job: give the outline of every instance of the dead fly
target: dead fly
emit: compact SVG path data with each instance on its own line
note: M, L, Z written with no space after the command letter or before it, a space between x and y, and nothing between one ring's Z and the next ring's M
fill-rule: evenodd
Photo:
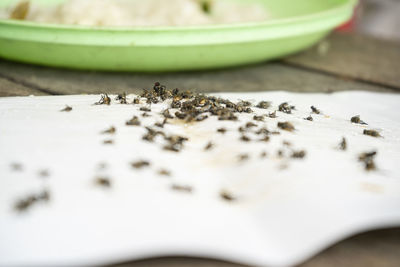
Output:
M164 137L167 142L168 140L168 144L167 144L162 148L165 150L175 152L179 152L182 150L184 142L189 140L188 138L177 135L171 135L173 136Z
M264 152L261 152L260 157L261 158L266 158L268 155L266 151L262 151Z
M38 173L39 176L43 178L46 178L50 176L50 174L48 170L44 169L45 170L40 170Z
M176 118L183 120L188 116L186 115L188 114L177 111L175 114Z
M365 167L365 170L369 171L377 169L376 168L376 164L375 166L374 158L377 154L377 152L375 151L371 152L369 152L360 154L359 157L359 161L364 163Z
M22 164L18 163L11 163L11 165L10 165L12 170L15 171L22 171L23 169L23 168Z
M167 119L171 119L174 117L170 114L169 109L167 109L163 111L162 115Z
M149 142L153 142L155 138L157 135L161 135L165 137L165 133L164 133L161 131L157 131L149 127L146 127L147 132L142 138L142 139L147 141Z
M248 154L241 154L238 156L238 160L241 162L248 160L250 159L248 158L250 158Z
M142 117L146 118L147 117L151 117L151 115L146 112L144 112L143 114L142 112Z
M252 122L247 122L249 123L246 123L245 127L247 128L251 128L259 126L258 125Z
M295 129L295 127L289 122L278 122L277 126L281 129L283 130L290 131L294 131Z
M271 132L266 128L265 127L258 129L255 133L258 135L266 135L266 136L271 134Z
M307 118L304 118L304 120L313 121L313 120L312 116L308 116Z
M235 201L236 199L231 193L225 190L223 190L220 192L220 196L223 200L228 201Z
M60 110L62 112L68 112L72 111L72 107L67 105L66 106L64 109Z
M158 172L159 175L164 176L171 176L171 172L165 169L160 169Z
M149 167L150 165L151 164L147 161L141 160L140 161L132 162L131 165L132 167L137 169L141 169L145 167Z
M151 112L151 108L147 107L142 107L141 106L140 111Z
M353 117L352 117L350 121L353 123L365 125L369 125L360 119L360 115L358 115Z
M303 150L299 150L301 151L293 151L291 155L292 158L301 159L302 159L306 156L306 152Z
M107 188L110 188L111 186L111 180L109 178L105 177L96 177L94 181L95 185Z
M264 142L269 142L270 141L270 137L266 135L267 136L265 136L258 140Z
M186 186L174 184L171 187L171 189L175 191L179 191L187 193L191 193L193 190L193 188L189 186Z
M296 106L291 106L286 102L285 102L279 105L279 111L289 114L293 113L292 112L293 109L294 111L295 107Z
M290 147L293 145L288 141L283 141L282 144L285 146Z
M140 99L139 98L135 98L133 101L133 104L140 104Z
M276 113L276 111L273 112L268 114L268 117L271 118L277 118Z
M112 126L110 128L101 132L101 134L115 134L116 130L116 128Z
M124 91L122 94L118 94L116 98L114 99L120 102L120 104L127 104L126 94Z
M21 212L25 211L33 205L38 202L48 202L50 199L50 194L47 190L43 190L41 193L37 194L33 194L26 197L17 201L14 206L14 209L19 212Z
M221 128L217 129L217 132L223 134L225 134L227 130L225 129L227 128Z
M321 112L319 109L314 106L309 107L311 108L312 112L312 113L316 114L320 114Z
M93 104L97 105L109 105L111 104L111 100L109 96L107 94L102 94L101 97L101 99L97 102Z
M253 120L258 121L264 121L264 117L262 116L258 116L254 115L253 118Z
M279 135L282 134L278 131L272 131L271 134L274 135Z
M250 142L251 140L248 136L244 135L242 135L240 139L241 141L246 142Z
M271 102L266 101L262 101L258 103L256 107L262 109L267 109L271 106Z
M109 145L114 144L114 141L110 139L106 139L108 140L104 140L103 143L104 144Z
M196 121L198 121L198 122L206 120L208 117L207 115L201 115L197 117L196 116Z
M212 142L210 142L205 146L204 150L208 151L209 150L213 149L214 145Z
M343 137L341 142L339 144L339 149L344 151L347 150L347 143L346 138Z
M284 156L284 151L282 150L278 150L277 153L277 157L279 158L283 158Z
M167 118L166 118L162 121L164 122L158 122L154 124L155 126L160 128L164 128L164 126L167 122Z
M126 125L131 126L140 126L141 123L140 122L139 118L137 116L133 116L133 118L126 122Z
M368 135L374 137L381 137L380 133L378 131L374 130L369 130L365 129L363 132L364 135Z

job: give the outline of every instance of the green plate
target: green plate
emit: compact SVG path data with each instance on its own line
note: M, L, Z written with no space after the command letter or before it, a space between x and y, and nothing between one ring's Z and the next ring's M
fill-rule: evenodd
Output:
M333 29L351 17L356 0L251 0L261 3L268 9L271 19L264 22L235 24L180 27L135 28L115 27L100 28L70 25L43 24L26 21L0 20L0 57L12 60L43 65L81 69L121 71L175 71L209 69L233 66L259 62L281 57L301 50L310 46L322 38ZM15 4L17 0L0 0L0 7ZM32 2L51 4L62 2L62 0L37 0Z

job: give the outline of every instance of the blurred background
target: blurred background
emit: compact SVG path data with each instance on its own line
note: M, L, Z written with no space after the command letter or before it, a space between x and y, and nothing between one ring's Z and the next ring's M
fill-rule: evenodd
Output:
M400 41L400 0L361 0L356 10L355 15L352 21L340 28L341 31L356 31L365 34L374 36L378 38L389 39Z

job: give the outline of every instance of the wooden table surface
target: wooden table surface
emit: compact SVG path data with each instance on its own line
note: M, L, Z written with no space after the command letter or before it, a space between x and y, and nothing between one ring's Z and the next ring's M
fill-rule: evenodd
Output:
M239 92L281 90L301 92L324 92L328 93L336 91L357 90L388 92L400 92L400 43L381 40L355 34L334 33L317 45L299 54L288 57L283 60L230 69L198 72L149 74L82 71L69 70L35 66L7 61L0 59L0 96L55 95L73 94L108 93L137 93L143 88L148 88L157 80L170 87L176 87L205 92L235 91ZM393 228L362 233L342 241L327 249L301 265L301 267L360 266L364 267L373 266L400 266L400 228ZM150 259L120 264L118 266L140 267L145 266L157 267L166 266L225 267L241 266L236 264L207 259L177 257Z

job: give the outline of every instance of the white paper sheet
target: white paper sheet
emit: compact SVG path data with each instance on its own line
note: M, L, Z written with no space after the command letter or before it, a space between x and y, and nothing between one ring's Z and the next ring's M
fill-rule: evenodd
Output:
M400 95L360 92L346 92L330 94L300 94L283 92L218 94L231 100L272 101L274 105L267 110L254 109L256 115L274 111L280 103L288 101L297 107L291 115L278 112L276 119L268 118L261 124L274 131L279 121L291 121L297 130L272 136L270 142L240 142L237 128L251 120L254 114L240 114L238 122L219 121L214 117L197 124L170 123L165 125L165 132L185 135L191 139L180 154L161 150L163 140L157 139L155 144L142 141L143 127L127 127L124 123L133 116L143 113L138 110L141 105L123 105L115 103L109 106L93 106L99 95L27 97L0 98L0 266L20 265L37 266L103 264L155 256L178 255L211 257L255 265L287 266L299 263L342 238L367 229L400 225L400 114L399 110ZM39 203L25 212L19 213L12 209L16 201L31 193L39 192L46 187L52 196L48 203ZM276 154L283 146L282 141L291 141L293 149L306 149L306 159L279 159ZM377 171L366 172L357 158L360 152L379 151L376 159ZM143 126L162 120L159 113L165 108L164 104L151 105L153 117L141 119ZM100 175L110 177L113 186L109 189L94 185L94 178ZM132 169L129 163L139 159L150 160L151 166L142 170ZM230 202L222 200L219 195L220 190L227 190L237 197L237 201ZM172 184L193 186L193 193L188 193L170 190ZM314 122L304 120L310 113L310 105L316 105L324 114L313 116ZM366 126L349 123L348 119L357 114L370 125ZM363 129L377 129L383 137L378 138L362 135ZM348 151L341 151L337 147L342 137L347 137ZM116 135L103 135L99 133L113 125L117 130ZM170 177L161 176L156 173L162 167L172 172ZM240 153L248 153L250 160L238 163ZM202 149L211 140L216 147L208 152ZM49 178L39 177L38 172L45 169L49 171ZM224 135L216 133L216 129L223 126L229 130ZM23 170L17 171L11 168L12 163L20 163ZM73 107L72 112L59 112L67 104ZM115 145L101 144L106 139L114 139ZM99 170L99 163L107 163L107 169ZM263 159L258 155L265 150L269 155Z

